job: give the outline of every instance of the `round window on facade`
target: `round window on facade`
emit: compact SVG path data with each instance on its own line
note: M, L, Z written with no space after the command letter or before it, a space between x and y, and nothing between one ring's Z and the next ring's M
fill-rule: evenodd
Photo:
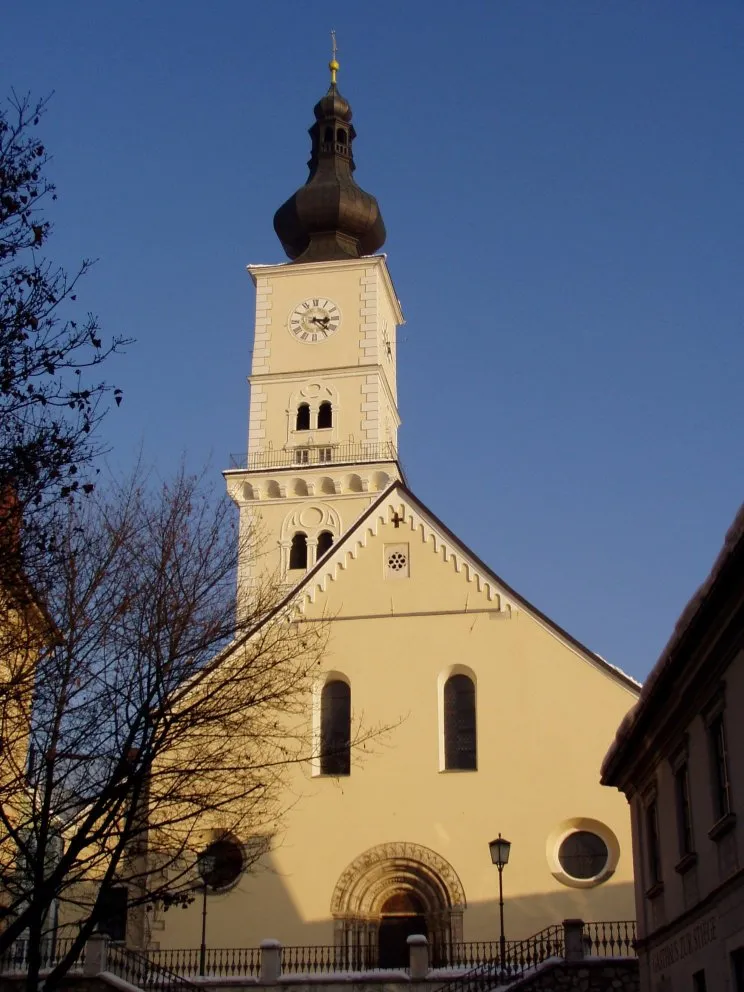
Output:
M581 880L591 879L601 875L607 863L609 855L608 849L604 840L596 834L588 831L577 831L568 835L560 845L558 853L558 860L562 868L569 877Z
M579 816L559 823L546 839L546 856L551 871L556 880L567 886L577 888L588 888L600 885L608 880L615 872L620 856L620 845L613 831L600 821Z
M198 869L202 879L209 888L217 891L229 888L236 882L243 870L244 864L244 853L242 847L233 839L229 837L224 837L211 842L198 857Z

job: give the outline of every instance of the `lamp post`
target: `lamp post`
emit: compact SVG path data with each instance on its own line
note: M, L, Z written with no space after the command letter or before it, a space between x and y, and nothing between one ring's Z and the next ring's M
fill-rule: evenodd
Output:
M216 867L217 858L207 849L197 857L197 868L202 880L202 892L203 896L202 913L202 923L199 966L199 976L205 976L206 952L207 897L209 885Z
M500 957L502 970L504 969L506 956L505 952L506 948L504 930L504 909L502 879L503 868L508 863L511 845L511 843L502 837L499 832L498 838L489 843L490 856L493 864L498 868L499 876L499 898L500 920Z

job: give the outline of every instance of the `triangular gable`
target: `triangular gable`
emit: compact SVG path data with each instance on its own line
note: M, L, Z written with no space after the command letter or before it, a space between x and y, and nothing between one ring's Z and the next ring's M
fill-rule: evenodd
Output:
M507 615L514 615L521 610L583 656L588 661L625 687L637 693L641 685L634 679L593 652L515 591L474 553L427 507L402 482L396 481L369 506L349 529L316 564L289 594L301 613L329 591L330 585L341 579L370 539L377 536L380 525L392 521L397 513L400 523L402 540L405 533L420 533L425 543L432 542L434 552L439 554L445 562L452 561L455 569L494 605L494 609Z

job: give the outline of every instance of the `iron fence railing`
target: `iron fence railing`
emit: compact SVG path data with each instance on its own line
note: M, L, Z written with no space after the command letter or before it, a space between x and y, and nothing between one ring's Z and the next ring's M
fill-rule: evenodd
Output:
M499 940L493 941L469 941L446 943L434 943L430 948L431 966L435 968L457 968L470 969L496 959L499 953Z
M504 958L502 962L498 950L492 959L476 967L459 977L450 980L441 986L436 992L486 992L512 982L526 972L552 957L564 957L564 937L562 925L553 925L524 940L506 941Z
M302 446L290 449L271 449L247 454L243 453L230 455L230 468L254 471L290 467L300 469L310 466L320 467L331 465L398 461L397 447L391 442L368 443L364 442L347 443L335 445L314 445Z
M329 945L318 945L314 946L283 946L281 952L281 971L287 974L349 972L361 971L378 967L376 950L368 947L337 947Z
M71 937L44 938L40 943L41 961L41 969L46 971L54 967L67 956L72 947L75 938ZM0 973L6 973L18 972L25 973L28 969L29 939L19 938L0 956ZM70 970L77 971L82 969L85 959L85 947L83 946Z
M257 977L260 971L260 948L256 947L246 948L205 948L205 974L218 977L250 976ZM163 967L179 975L186 977L198 975L200 970L200 948L181 948L179 949L164 949L147 951L147 957L157 966Z
M585 922L583 926L583 935L587 954L592 956L609 957L636 957L636 921L631 919L626 921L611 921Z
M110 944L107 951L106 970L145 992L186 992L200 988L186 978L155 962L144 954L130 950L118 945Z
M465 973L441 985L437 992L488 992L509 983L548 959L565 957L564 927L554 924L526 939L505 941L505 960L500 959L499 941L433 942L430 949L430 967L461 970ZM152 950L145 953L132 951L114 943L108 943L106 969L148 992L184 992L197 987L187 979L200 974L200 948L189 948ZM380 969L376 946L338 947L329 945L297 946L281 947L281 971L287 975L346 973ZM585 956L635 958L636 925L634 920L585 922L581 931ZM261 949L257 947L241 948L205 948L205 975L227 978L241 976L260 977ZM0 956L0 974L25 973L28 966L28 940L19 939ZM65 958L72 947L74 937L43 940L41 948L41 968L48 971ZM70 970L78 973L86 962L84 947Z

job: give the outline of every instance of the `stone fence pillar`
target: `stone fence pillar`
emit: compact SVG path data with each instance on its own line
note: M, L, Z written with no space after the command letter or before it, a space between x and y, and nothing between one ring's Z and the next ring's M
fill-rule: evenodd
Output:
M583 932L584 922L580 919L567 919L563 921L564 935L564 952L566 961L576 961L583 960L585 953L585 946L583 936Z
M280 941L273 939L263 939L260 945L260 970L259 981L263 984L274 984L278 982L281 972L281 953L282 945Z
M107 970L107 951L109 939L108 935L98 932L94 932L88 939L85 946L85 958L83 968L83 974L86 976L95 976L102 972Z
M417 934L408 936L407 941L409 952L409 959L410 977L412 980L425 979L428 973L429 967L428 941L426 936Z

